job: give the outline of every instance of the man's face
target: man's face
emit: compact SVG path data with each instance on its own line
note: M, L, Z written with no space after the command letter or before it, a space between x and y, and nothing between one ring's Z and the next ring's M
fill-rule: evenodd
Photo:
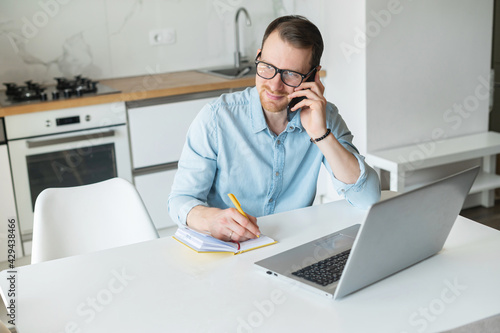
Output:
M281 39L277 31L275 31L269 35L264 44L261 55L260 60L281 69L285 69L295 71L304 74L309 72L311 68L310 64L311 54L311 49L302 49L296 48ZM271 79L264 79L256 75L256 85L260 98L263 109L270 112L279 112L285 110L290 101L287 96L294 91L294 88L286 85L281 81L281 77L278 72L275 77Z

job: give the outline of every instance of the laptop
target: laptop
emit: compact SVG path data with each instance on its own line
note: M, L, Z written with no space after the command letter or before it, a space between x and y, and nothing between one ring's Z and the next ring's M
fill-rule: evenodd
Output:
M363 224L357 224L254 263L271 276L281 278L337 300L415 264L435 254L441 250L459 213L479 171L479 167L474 167L424 186L377 203L370 208Z

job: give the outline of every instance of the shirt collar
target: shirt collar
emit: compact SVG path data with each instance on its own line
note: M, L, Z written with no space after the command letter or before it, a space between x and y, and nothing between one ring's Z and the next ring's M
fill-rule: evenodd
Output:
M251 116L251 120L253 132L256 133L266 129L268 127L266 122L260 101L260 99L256 86L251 91L251 109L252 107ZM287 131L292 131L297 127L301 133L303 129L300 119L300 113L301 109L298 110L294 112L298 112L293 118L287 125Z

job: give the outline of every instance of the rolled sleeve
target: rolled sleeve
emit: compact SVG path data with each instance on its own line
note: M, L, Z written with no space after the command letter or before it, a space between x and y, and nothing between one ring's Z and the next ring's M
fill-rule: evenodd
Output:
M188 213L196 206L208 206L206 203L194 198L190 199L184 196L180 196L169 199L169 213L171 217L178 225L182 226L186 226L187 217Z
M354 206L363 209L367 209L380 199L380 182L377 173L366 163L364 158L353 144L353 136L346 124L338 112L338 109L332 104L328 102L327 109L328 118L327 123L332 130L332 132L341 145L355 156L358 162L360 174L356 182L352 184L347 184L335 178L332 171L325 158L323 158L323 162L331 176L334 187L338 194Z
M380 182L377 173L365 162L364 157L356 153L352 153L357 159L360 171L360 175L355 183L351 184L347 184L335 178L331 169L325 162L327 169L332 178L333 184L338 194L346 199L351 204L356 207L363 209L368 209L373 204L380 200Z

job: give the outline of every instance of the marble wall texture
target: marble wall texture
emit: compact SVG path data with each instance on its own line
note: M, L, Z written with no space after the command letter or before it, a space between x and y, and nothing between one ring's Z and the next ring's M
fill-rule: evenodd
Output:
M232 64L235 43L234 30L235 13L238 8L245 7L250 14L252 25L248 28L244 23L243 16L240 17L241 52L252 59L261 42L261 38L267 24L277 16L295 12L302 7L307 7L306 0L81 0L1 0L0 5L0 82L15 82L19 84L29 79L46 84L54 82L53 77L71 77L75 75L84 75L95 79L112 78L179 71ZM175 44L150 45L149 32L156 29L173 29L175 33Z

